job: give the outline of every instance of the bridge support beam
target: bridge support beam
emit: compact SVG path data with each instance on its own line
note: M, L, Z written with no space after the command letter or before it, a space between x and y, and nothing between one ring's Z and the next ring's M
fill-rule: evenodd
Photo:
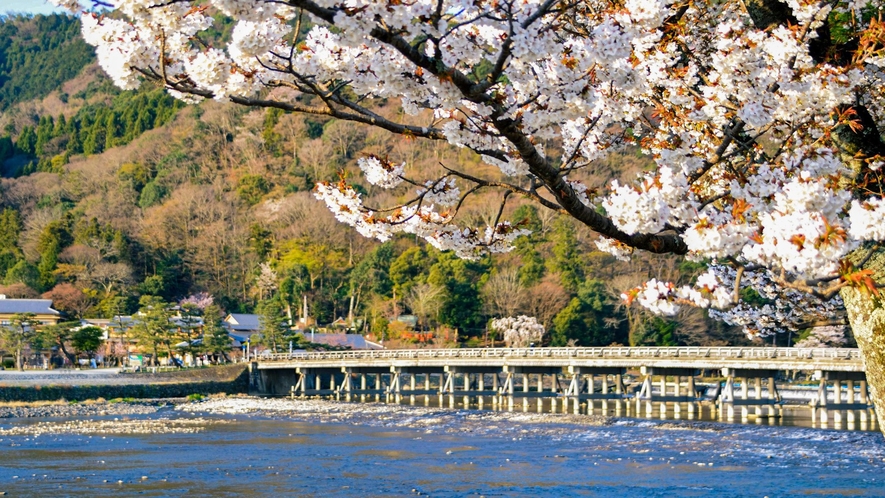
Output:
M653 402L660 402L660 417L665 419L668 401L674 403L674 416L681 414L680 403L695 403L699 401L693 389L683 395L681 387L681 380L684 376L690 379L689 384L693 386L693 378L697 373L697 369L687 368L657 367L642 366L641 373L645 376L639 393L636 398L636 406L637 416L641 411L641 403L645 400L645 417L651 417L654 409ZM667 377L675 377L674 381L671 385L673 394L668 394ZM657 394L654 393L653 382L655 376L659 377L659 389Z
M581 401L587 400L587 414L593 414L595 410L595 402L600 400L602 413L608 413L610 403L614 404L618 413L621 408L621 402L627 400L623 383L623 376L626 372L626 368L620 367L593 367L572 365L562 368L562 373L570 380L567 389L560 394L564 398L565 410L567 410L567 403L573 403L576 412L579 408ZM600 392L596 391L596 377L600 377ZM611 387L615 388L613 393ZM612 382L610 387L610 378Z
M855 412L859 412L862 426L866 425L870 415L871 407L868 402L868 396L865 375L861 372L824 371L819 370L814 374L820 379L816 398L811 402L812 416L813 423L819 421L822 427L829 423L829 416L832 412L834 425L839 429L843 421L843 412L848 423L853 425L856 419ZM855 400L855 382L858 382L860 389L857 402ZM829 399L830 390L832 390L832 403ZM845 382L845 390L842 389Z
M726 378L726 385L720 396L719 402L721 410L725 411L729 421L733 421L735 417L735 406L741 406L741 421L747 421L749 417L749 407L754 407L754 414L757 418L757 422L761 422L763 415L763 407L768 405L768 417L776 417L775 408L782 414L781 398L776 388L775 381L777 370L723 368L722 373ZM735 397L735 379L738 379L740 386L740 397ZM767 395L763 397L762 379L767 379ZM752 400L749 396L750 380L754 383L754 395Z

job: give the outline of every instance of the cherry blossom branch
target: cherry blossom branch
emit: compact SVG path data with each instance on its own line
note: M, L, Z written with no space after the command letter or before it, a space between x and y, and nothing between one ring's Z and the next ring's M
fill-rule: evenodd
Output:
M509 183L486 180L452 168L440 163L444 169L454 175L469 181L480 187L500 188L532 200L552 210L561 211L560 206L542 197L533 191L524 189Z

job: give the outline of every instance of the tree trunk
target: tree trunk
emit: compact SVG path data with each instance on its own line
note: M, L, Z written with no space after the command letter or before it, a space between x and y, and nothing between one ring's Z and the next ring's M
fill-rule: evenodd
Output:
M72 353L68 352L64 344L63 340L56 341L59 345L63 355L68 358L72 365L76 367L77 366L77 362L75 357Z
M879 427L885 435L885 307L880 299L874 299L866 293L856 288L846 287L841 292L841 296L844 302L852 331L855 337L863 359L867 380L878 419ZM874 278L877 282L885 282L885 250L879 250L863 267L873 270Z

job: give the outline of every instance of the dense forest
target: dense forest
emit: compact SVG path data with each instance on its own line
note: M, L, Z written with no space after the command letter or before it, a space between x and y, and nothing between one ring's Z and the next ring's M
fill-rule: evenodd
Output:
M424 140L410 140L348 122L205 102L187 107L150 85L135 91L119 91L96 69L74 19L56 15L5 18L0 21L0 173L0 292L10 297L46 296L72 317L92 317L134 312L147 298L176 302L205 292L226 312L253 312L283 321L307 315L306 323L323 326L341 318L345 325L395 344L424 339L433 331L436 343L490 344L496 339L487 326L491 319L522 314L536 317L549 332L547 342L556 345L720 345L746 342L740 331L710 320L702 310L690 309L670 319L625 306L619 294L653 277L686 282L701 266L666 258L637 255L629 265L595 249L591 233L568 218L512 200L503 215L532 229L535 234L519 240L513 252L468 262L403 236L383 244L363 238L339 222L310 194L314 182L343 175L354 179L356 158L371 153L420 168L439 168L441 163L487 169L472 153ZM603 179L634 174L647 165L643 158L630 151L593 167L585 180L601 186ZM500 198L481 197L461 210L473 221L489 223L497 217ZM397 102L382 102L376 110L381 115L402 114ZM377 195L370 184L362 190Z
M86 65L94 60L93 50L80 37L79 22L67 15L54 14L47 16L16 16L4 18L0 17L0 112L16 103L38 98L58 89L62 83L75 77Z

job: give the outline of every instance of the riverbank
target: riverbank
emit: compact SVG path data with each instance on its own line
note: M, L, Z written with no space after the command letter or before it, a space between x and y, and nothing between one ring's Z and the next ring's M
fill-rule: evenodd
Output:
M121 373L113 371L94 371L0 372L0 402L27 402L63 400L68 401L82 401L102 398L106 399L125 398L147 399L164 398L181 398L193 394L209 395L219 393L233 394L248 392L249 373L245 364L234 364L215 367L156 373Z
M140 372L121 372L119 368L85 369L29 370L20 371L10 370L0 371L0 387L25 387L75 385L127 385L196 382L214 381L219 382L232 381L248 367L241 363L199 368L193 368L153 373L148 371Z

